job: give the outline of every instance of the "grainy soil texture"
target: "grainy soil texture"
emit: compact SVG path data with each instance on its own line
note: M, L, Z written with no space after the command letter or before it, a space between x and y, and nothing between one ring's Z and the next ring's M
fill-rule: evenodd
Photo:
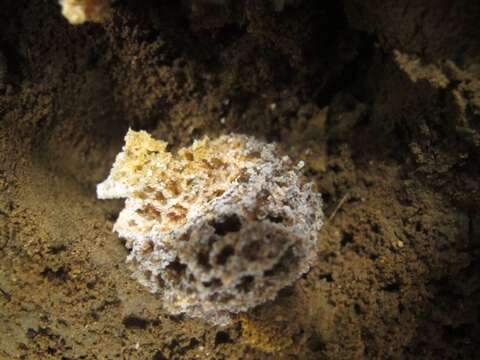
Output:
M304 0L282 1L253 0L113 1L111 13L103 23L72 26L63 18L57 0L0 0L0 359L479 359L480 349L480 1L465 0ZM163 309L161 299L133 280L125 262L128 251L112 229L123 201L97 201L94 186L106 177L128 128L146 130L178 149L205 135L241 133L279 144L294 161L305 160L305 173L323 195L327 220L319 235L318 259L310 271L272 301L240 315L227 327L213 326L199 319L170 315Z

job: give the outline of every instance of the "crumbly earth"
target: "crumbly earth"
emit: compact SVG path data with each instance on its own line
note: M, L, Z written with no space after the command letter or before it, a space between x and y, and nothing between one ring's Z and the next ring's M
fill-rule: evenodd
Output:
M126 246L131 250L127 260L131 265L134 277L151 291L161 293L164 308L174 315L182 314L203 319L213 324L226 325L231 322L231 314L237 314L274 299L279 291L288 286L309 270L316 257L317 238L323 223L322 197L299 172L303 164L294 164L289 157L281 153L275 144L268 144L244 135L231 134L212 139L206 137L174 153L167 151L165 142L153 139L147 132L129 130L125 138L125 144L116 159L108 178L97 186L97 196L101 199L126 198L125 207L120 213L113 229L118 235L126 240Z
M480 1L389 0L291 1L278 12L269 1L253 0L225 2L114 1L111 17L104 24L68 25L56 1L23 0L3 2L0 14L0 52L6 56L6 70L0 88L0 359L477 359L480 340L480 43L478 30ZM96 200L94 185L105 178L128 128L147 130L178 149L205 135L243 133L279 143L294 161L305 160L308 178L316 183L325 200L327 221L321 232L317 261L309 272L272 301L240 315L227 328L180 316L170 316L161 305L161 299L130 279L125 260L127 250L111 229L123 204Z

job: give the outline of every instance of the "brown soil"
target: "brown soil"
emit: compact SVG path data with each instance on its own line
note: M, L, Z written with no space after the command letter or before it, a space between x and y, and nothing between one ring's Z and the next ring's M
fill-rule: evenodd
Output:
M0 359L476 359L480 350L480 110L480 1L402 0L290 1L281 13L267 0L231 1L225 6L199 1L115 1L112 17L105 23L72 27L62 18L56 1L23 0L0 2L0 50L7 61L0 68ZM230 327L220 328L180 316L168 316L159 300L130 278L124 261L127 251L111 229L122 202L96 201L94 185L106 176L128 128L145 129L177 148L202 135L240 132L279 142L293 158L306 160L308 177L316 181L324 197L329 221L320 234L318 262L307 275L281 293L278 299L239 316Z

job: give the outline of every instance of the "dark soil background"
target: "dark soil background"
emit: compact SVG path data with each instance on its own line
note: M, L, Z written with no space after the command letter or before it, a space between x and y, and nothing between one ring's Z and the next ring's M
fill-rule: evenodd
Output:
M55 0L2 0L0 4L0 133L0 359L479 359L480 342L480 2L468 0L398 0L288 1L283 11L275 11L272 2L264 0L224 1L115 1L111 18L103 24L68 25ZM124 263L127 251L111 229L122 202L96 201L94 185L105 177L129 127L146 130L177 148L203 135L239 132L278 142L292 158L306 161L306 175L317 183L324 196L328 221L319 238L319 259L311 271L273 301L238 317L228 328L213 327L201 321L165 314L160 300L131 279Z

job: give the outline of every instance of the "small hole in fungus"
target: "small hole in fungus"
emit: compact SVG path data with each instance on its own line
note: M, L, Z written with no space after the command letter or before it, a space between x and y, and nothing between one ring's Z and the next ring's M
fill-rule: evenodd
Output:
M234 254L234 249L233 247L228 245L229 246L225 246L217 256L216 259L216 263L220 265L224 265L227 262L228 258Z
M152 252L154 248L154 243L151 241L147 241L142 244L141 249L142 254L148 254Z
M151 219L159 219L161 216L160 212L152 205L151 204L147 204L144 208L138 209L135 211L139 214L147 217Z
M187 231L186 233L182 234L179 240L183 241L187 241L189 240L191 235L191 231Z
M189 161L193 161L194 159L193 153L189 151L186 151L184 154L185 158Z
M230 343L232 342L232 338L231 340L229 333L224 331L220 331L216 334L215 339L215 344L216 346L221 344Z
M249 181L250 177L250 176L245 170L241 170L236 178L239 183L247 183Z
M220 303L224 303L223 304L227 303L233 299L234 297L233 295L229 294L224 294L221 296L216 300Z
M174 212L169 212L168 214L167 212L167 217L168 217L170 221L175 222L184 223L186 222L186 218L185 215L181 214L178 214Z
M197 259L198 264L202 266L207 269L210 269L211 267L209 260L209 254L205 252L202 252L198 254Z
M143 192L138 191L140 192L136 192L135 191L134 196L139 198L143 200L146 199L147 199L147 195Z
M236 287L239 290L245 292L247 292L251 290L253 286L254 277L250 275L243 277L240 282Z
M264 271L264 274L262 274L266 277L274 276L275 274L275 268L274 268Z
M169 181L166 185L166 189L169 190L172 195L176 196L180 195L181 191L178 186L176 182L172 181Z
M200 341L199 340L195 338L191 338L190 342L188 346L188 348L192 349L196 347L200 344Z
M250 158L254 158L252 159L259 158L261 157L261 153L258 151L253 151L249 153L248 156Z
M267 270L264 272L264 276L270 277L271 276L275 276L287 274L289 270L291 265L295 260L295 258L292 247L290 247L282 256L278 261L271 269Z
M211 226L213 226L215 230L215 233L222 236L228 233L234 232L238 232L240 229L242 224L238 216L234 214L225 217L219 221L215 221L211 223Z
M215 278L210 281L201 283L206 287L208 288L210 287L217 288L222 286L223 284L221 280L217 278Z
M268 220L274 223L282 223L284 220L283 216L279 215L277 215L269 214L267 217Z
M166 268L166 269L171 270L178 274L179 274L185 271L186 267L186 265L181 263L178 259L175 259L174 261L169 264Z
M159 286L159 287L163 288L165 286L165 282L161 276L162 275L158 275L156 278L157 282Z
M160 191L155 194L155 199L160 202L162 202L162 203L166 201L166 199L162 192L161 193Z
M213 194L218 197L219 197L225 193L225 190L223 189L219 189L215 190Z

